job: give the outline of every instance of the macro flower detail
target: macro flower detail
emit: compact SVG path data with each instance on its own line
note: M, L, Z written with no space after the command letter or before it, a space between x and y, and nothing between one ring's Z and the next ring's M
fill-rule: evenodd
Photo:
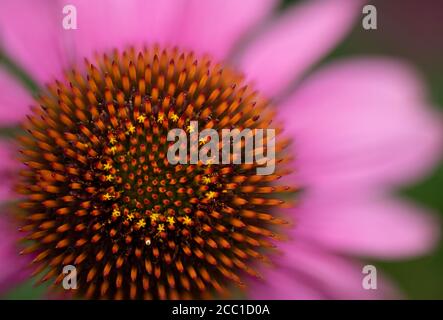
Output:
M275 227L285 223L268 209L284 205L281 195L294 189L273 183L286 173L281 167L274 175L256 175L254 164L234 165L230 164L210 165L205 164L171 165L167 158L168 147L167 134L171 128L187 128L191 120L197 120L200 128L246 127L251 128L267 127L272 119L272 107L242 82L241 77L191 53L181 53L178 49L164 50L153 48L138 53L133 49L98 58L97 66L87 61L87 76L74 69L65 80L48 85L48 92L41 94L24 127L29 134L20 137L22 160L28 168L22 171L18 189L24 196L20 206L25 212L27 238L35 243L23 251L37 255L33 262L38 266L36 273L43 272L42 281L54 280L57 285L63 280L62 265L74 264L78 271L79 294L91 298L191 298L210 297L213 292L226 293L227 282L243 286L242 273L258 277L253 260L267 260L265 248L273 248L270 239L276 240ZM287 139L276 143L277 152L283 152Z
M0 278L20 279L22 268L10 267L20 260L24 265L30 257L38 280L52 282L61 290L64 266L73 265L77 268L78 288L72 292L81 298L166 299L179 298L242 297L250 299L357 299L397 297L389 280L379 274L377 291L362 288L362 258L391 260L412 257L431 251L441 233L434 217L424 210L393 195L392 190L424 176L442 156L442 116L431 108L426 89L416 70L395 58L365 57L326 60L319 68L313 68L349 33L362 9L363 0L304 0L278 13L278 0L124 0L39 0L1 0L0 5L0 57L8 56L15 73L0 64L0 178L0 198L8 214L19 216L22 223L23 255L12 245L17 237L13 227L5 227L0 255L9 261L0 270ZM270 175L257 175L255 164L217 164L212 161L172 165L168 159L168 131L177 127L189 136L202 129L263 128L276 130L276 172ZM78 21L75 31L62 28L62 7L67 4L76 7ZM197 148L203 147L211 141L198 139Z

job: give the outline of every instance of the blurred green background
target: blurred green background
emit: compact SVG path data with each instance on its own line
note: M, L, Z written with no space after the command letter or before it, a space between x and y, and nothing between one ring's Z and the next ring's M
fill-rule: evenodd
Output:
M373 54L400 57L409 61L421 71L428 84L432 101L438 108L443 109L443 40L442 36L443 26L443 0L379 0L368 2L376 6L378 18L378 30L363 30L360 20L357 22L353 31L322 63L338 57L360 54ZM379 267L395 281L404 293L406 298L415 299L443 299L443 240L437 250L431 255L408 261L394 262L372 261L375 265ZM440 214L443 222L443 161L431 175L413 186L409 186L398 191L399 195L412 199L422 206L430 209ZM32 281L28 281L8 294L5 298L14 299L19 298L32 299L41 298L45 288L41 286L35 288ZM284 10L300 0L285 0L280 9ZM1 135L8 134L4 130ZM27 83L32 88L34 84Z

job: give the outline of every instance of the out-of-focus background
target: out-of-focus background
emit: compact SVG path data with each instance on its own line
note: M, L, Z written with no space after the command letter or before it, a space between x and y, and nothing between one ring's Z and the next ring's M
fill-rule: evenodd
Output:
M376 5L378 30L364 30L361 25L361 21L357 22L353 32L324 61L339 57L362 54L366 55L370 54L385 55L404 58L414 65L421 71L428 84L432 101L437 107L443 109L443 0L373 0L368 3ZM405 298L414 299L443 299L443 239L440 245L433 254L412 260L399 262L389 262L373 261L374 264L386 273L395 281L405 294ZM397 192L402 196L410 198L422 205L440 214L443 222L443 161L429 177L425 178L415 185L408 186ZM34 287L32 281L28 281L8 294L6 298L15 299L25 298L30 299L43 297L44 286ZM285 0L281 8L283 10L300 0Z
M387 55L405 59L415 66L422 74L427 82L432 102L443 111L443 0L374 0L367 3L376 6L377 12L377 30L364 30L361 25L361 21L357 22L351 35L346 38L325 61L339 57L352 55L367 54ZM438 248L432 255L412 260L399 262L384 262L374 261L375 265L391 276L409 299L443 299L443 238ZM443 161L431 175L414 185L398 190L398 194L412 199L421 205L437 212L443 218ZM299 0L285 0L283 9L292 4Z

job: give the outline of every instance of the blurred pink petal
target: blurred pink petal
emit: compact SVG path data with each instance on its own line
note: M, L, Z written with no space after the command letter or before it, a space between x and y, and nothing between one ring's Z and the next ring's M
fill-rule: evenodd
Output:
M23 118L29 110L29 106L33 103L33 99L23 86L4 69L0 67L0 105L0 125L5 126L12 125L23 120Z
M18 241L19 237L17 226L13 225L4 212L0 212L0 261L3 263L0 263L0 294L4 293L19 282L24 280L29 274L28 270L26 270L26 267L29 262L29 256L24 257L19 255Z
M263 0L259 1L253 0L213 0L209 1L203 0L190 0L187 4L183 14L182 23L176 31L176 39L178 44L186 49L190 49L199 53L209 53L216 59L223 60L236 42L245 31L250 28L270 13L273 7L277 4L278 0Z
M36 80L43 83L51 80L61 75L61 71L67 66L68 61L65 48L62 42L62 10L57 1L49 0L2 0L0 3L0 47L8 53L22 67Z
M155 1L133 0L122 1L118 0L63 0L64 3L74 5L77 9L78 30L65 30L64 35L67 39L72 36L76 55L80 61L85 57L90 57L93 52L105 52L114 48L123 49L129 46L141 46L156 43L167 45L171 45L171 39L179 21L181 21L186 2L170 0Z
M300 77L316 62L325 56L350 30L357 14L361 13L361 0L332 0L328 1L314 0L304 2L296 6L285 13L259 36L253 43L249 45L241 56L238 62L241 70L245 72L247 78L255 83L258 89L269 96L273 96L279 93L292 81Z
M249 293L248 298L262 300L287 300L291 299L310 300L314 300L323 299L324 297L323 293L300 275L290 270L279 269L271 267L261 271L264 276L264 280L253 280L248 283L249 289Z
M17 195L12 189L12 181L16 175L19 167L19 162L14 158L15 154L15 148L13 148L11 144L3 141L0 141L0 197L0 202L13 200L16 199Z
M293 234L294 239L302 238L307 242L312 243L332 251L365 257L375 257L383 259L392 259L405 258L424 254L434 248L439 239L439 224L437 219L424 210L416 207L411 203L404 201L377 197L361 196L351 193L346 201L337 201L336 197L331 197L327 200L322 200L320 196L310 196L309 194L302 198L300 207L293 209L297 224Z
M257 289L264 285L258 281L251 287L251 291L254 298L267 299L273 299L274 294L283 299L371 299L394 298L396 294L390 283L379 275L377 275L377 290L365 290L362 285L362 281L364 277L362 270L364 264L360 262L358 263L351 260L334 255L329 252L321 250L315 246L299 240L295 243L284 244L279 248L283 251L282 256L277 259L277 269L267 271L263 270L265 279L272 279L268 286L274 289L268 292L265 286L262 290ZM299 287L298 284L305 284L307 287ZM280 277L278 273L286 275ZM281 272L274 272L278 270Z
M428 107L423 90L423 85L416 73L409 67L395 60L371 58L366 59L360 58L337 62L319 70L306 80L298 89L282 106L282 119L287 122L287 132L294 137L294 143L298 161L297 166L301 182L305 187L340 192L344 188L373 187L380 191L381 185L386 188L409 182L427 173L441 157L442 135L442 120L440 115Z

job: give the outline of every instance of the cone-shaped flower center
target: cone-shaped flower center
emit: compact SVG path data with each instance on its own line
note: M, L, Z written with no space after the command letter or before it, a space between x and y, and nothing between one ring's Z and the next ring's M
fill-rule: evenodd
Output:
M22 172L18 190L25 196L21 204L27 222L23 229L34 242L24 252L36 252L36 273L44 272L43 280L51 279L60 284L64 276L62 269L64 265L75 265L78 276L78 293L87 297L132 298L209 298L214 291L224 292L231 283L242 285L242 274L248 273L257 277L254 260L266 260L267 248L272 247L270 240L284 221L274 216L273 208L283 206L282 193L292 189L274 183L285 172L282 167L285 143L276 132L276 172L269 175L257 175L256 164L222 164L202 163L170 164L168 150L172 143L167 138L169 130L178 128L189 134L193 133L195 122L201 130L211 128L220 133L222 129L269 128L274 113L267 102L242 83L242 78L232 71L210 63L206 58L198 59L191 53L182 53L177 50L160 50L156 48L138 53L133 50L98 57L96 66L87 61L86 70L71 70L64 81L53 83L38 99L38 105L25 125L28 134L21 137L23 161L27 166ZM245 152L245 142L238 141L241 150ZM198 144L203 146L209 140L201 139Z

